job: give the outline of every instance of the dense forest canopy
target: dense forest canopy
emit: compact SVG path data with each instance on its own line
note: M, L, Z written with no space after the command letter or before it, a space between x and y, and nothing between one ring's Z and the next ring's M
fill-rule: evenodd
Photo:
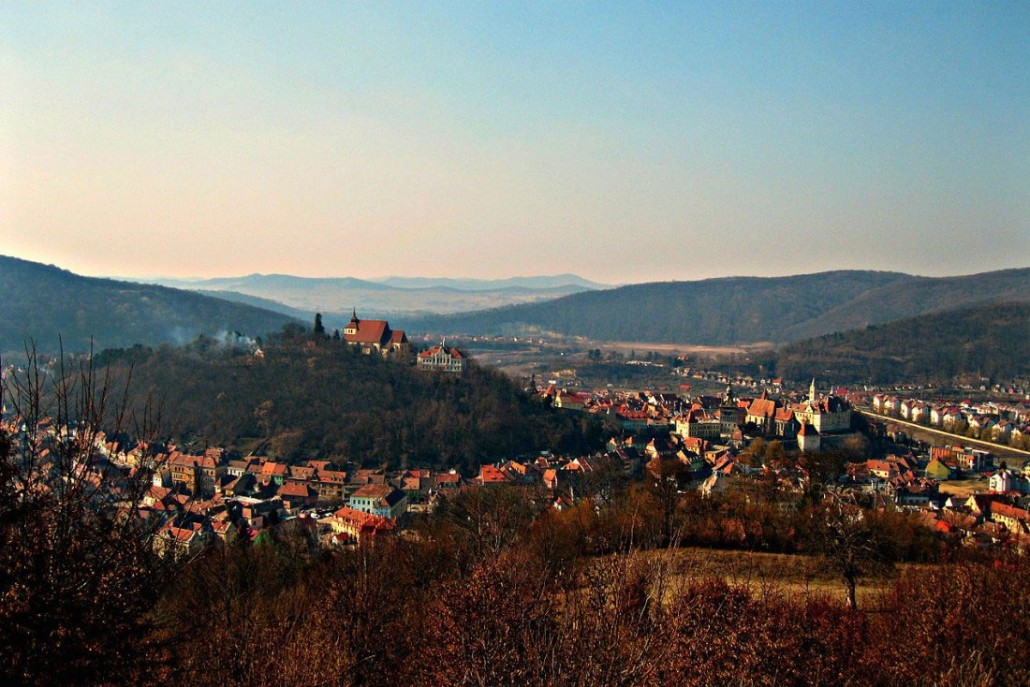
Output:
M134 404L139 407L151 396L166 410L163 431L174 439L196 445L224 446L243 451L260 450L282 458L327 458L340 461L351 460L371 466L438 466L474 469L481 463L536 450L577 451L600 447L599 424L583 416L557 412L523 392L506 376L474 365L461 377L423 371L405 363L364 355L329 338L316 343L307 335L266 343L262 357L203 338L186 347L141 348L102 352L94 362L102 367L110 364L117 375L128 375L133 360L131 391Z

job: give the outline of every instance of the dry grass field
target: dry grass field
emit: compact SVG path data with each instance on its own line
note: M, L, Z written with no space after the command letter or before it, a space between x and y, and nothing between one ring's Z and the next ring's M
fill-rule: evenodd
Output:
M771 343L761 342L744 346L704 346L700 345L636 342L586 341L585 345L589 348L601 348L606 351L612 350L625 354L634 351L642 355L652 351L667 355L683 355L696 354L713 356L740 355L760 350L768 350L774 347Z
M977 492L985 492L988 488L988 480L984 477L972 479L942 481L939 486L940 493L944 494L953 495L957 494L962 495L968 495Z
M666 567L670 588L674 590L692 582L712 578L721 579L732 584L746 585L757 593L768 593L799 597L827 597L840 601L845 599L845 586L836 573L817 558L801 555L749 552L687 547L673 550L643 552L639 554L654 564ZM857 600L860 608L872 605L878 595L892 584L894 577L863 577L857 589ZM908 566L903 565L898 568L899 573Z

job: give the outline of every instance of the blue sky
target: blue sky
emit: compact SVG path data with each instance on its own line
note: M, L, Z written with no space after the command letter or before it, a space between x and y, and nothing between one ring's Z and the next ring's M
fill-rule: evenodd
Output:
M894 269L925 274L954 274L1030 265L1030 3L389 3L5 4L0 31L0 251L90 274L208 276L262 272L368 277L390 274L489 277L573 271L601 281L626 282L742 274L784 274L842 268Z

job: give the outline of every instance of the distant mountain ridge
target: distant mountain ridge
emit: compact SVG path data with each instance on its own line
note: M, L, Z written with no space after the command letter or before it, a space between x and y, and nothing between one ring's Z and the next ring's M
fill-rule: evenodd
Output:
M505 298L524 289L533 299L557 296L549 300L447 315L415 316L401 312L390 316L391 324L415 334L493 334L547 331L597 340L712 345L734 345L765 342L781 344L927 314L1000 302L1030 303L1030 267L951 277L920 277L896 272L838 271L783 277L730 277L687 282L663 282L565 294L562 290L579 286L544 288L548 279L579 279L572 275L506 279ZM459 290L435 279L436 287L400 287L350 278L307 279L288 275L262 275L187 282L194 291L75 275L57 267L0 256L0 351L19 351L29 338L53 348L60 333L68 350L85 349L92 334L97 348L187 341L202 333L237 331L253 337L280 329L287 322L307 319L316 309L325 313L328 327L338 327L330 308L297 307L232 288L257 284L293 287L329 300L341 285L350 286L351 303L332 300L342 313L353 307L366 317L390 313L369 303L374 293L404 294L424 312L490 296L494 291ZM517 285L526 278L541 288ZM195 292L207 286L217 286L215 291Z
M92 337L94 349L131 346L135 344L184 343L202 334L216 335L222 332L237 332L250 337L262 336L295 319L286 315L250 305L236 303L206 295L160 286L81 276L60 268L0 255L0 351L19 352L32 339L42 351L57 351L59 335L66 351L87 351Z
M579 287L586 290L598 290L612 288L611 285L591 281L570 273L558 275L544 276L515 277L489 280L485 279L432 278L394 276L373 280L373 281L401 288L449 288L461 291L486 291L512 288L538 290L549 290L572 286Z
M381 280L367 280L350 277L303 277L281 274L255 274L236 277L221 277L206 279L176 279L164 278L153 280L161 285L204 292L222 291L269 300L306 313L320 312L324 315L349 316L352 308L374 316L415 315L459 312L556 298L589 290L609 287L574 275L538 276L491 280L407 277L388 277ZM225 296L238 301L238 296Z
M736 345L766 342L778 344L947 309L999 301L1030 301L1030 267L954 277L920 277L896 272L838 271L782 277L729 277L687 282L668 282L632 285L608 290L576 294L546 302L504 307L483 311L408 320L403 323L408 330L421 333L482 335L542 331L584 337L599 341L621 341L710 345Z

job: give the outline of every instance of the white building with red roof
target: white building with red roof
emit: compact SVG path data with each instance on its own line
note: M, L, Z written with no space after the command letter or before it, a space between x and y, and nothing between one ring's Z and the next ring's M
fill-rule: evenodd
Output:
M419 353L417 357L417 364L420 369L441 371L447 373L459 375L464 373L467 368L467 357L455 347L447 347L442 343Z

